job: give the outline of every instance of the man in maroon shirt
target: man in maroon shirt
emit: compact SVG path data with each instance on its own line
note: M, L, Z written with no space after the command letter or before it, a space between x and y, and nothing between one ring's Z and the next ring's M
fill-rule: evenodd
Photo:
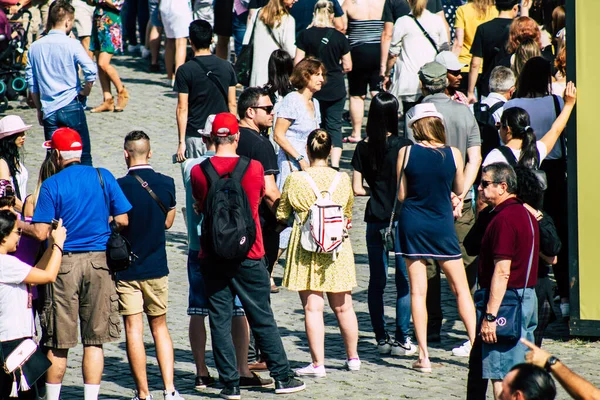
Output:
M537 221L516 197L517 185L516 175L512 167L505 163L494 163L484 167L478 191L484 202L493 207L493 215L482 239L478 272L479 284L482 289L489 289L489 298L485 312L481 317L480 330L470 355L467 394L467 399L485 399L488 380L492 379L495 397L498 398L502 390L502 380L514 365L523 362L527 348L521 343L498 343L496 332L497 324L507 323L505 319L497 319L498 311L507 290L515 289L522 298L522 317L521 336L530 341L534 338L533 333L537 325L537 300L534 289L537 279L539 244L539 227Z
M211 334L215 361L223 387L220 396L226 399L240 399L239 376L235 361L235 351L231 337L231 321L233 310L232 306L235 295L239 297L244 309L254 336L267 361L267 365L275 382L275 393L279 394L296 392L305 389L304 383L292 377L288 361L269 302L270 290L270 278L266 267L261 229L258 214L258 207L265 193L264 173L262 165L253 159L240 183L246 193L256 227L256 240L246 258L241 264L238 272L232 277L222 276L219 272L219 260L208 258L201 248L199 262L203 271L208 299ZM216 147L216 154L209 160L220 176L233 171L239 159L236 151L239 140L239 127L236 117L229 113L221 113L216 116L212 126L212 134ZM199 164L191 170L192 193L201 213L204 209L208 190L208 182Z

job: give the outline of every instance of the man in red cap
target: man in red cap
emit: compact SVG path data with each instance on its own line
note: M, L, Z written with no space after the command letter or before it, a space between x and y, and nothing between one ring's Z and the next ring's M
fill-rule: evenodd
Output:
M220 395L224 399L240 399L239 375L235 363L235 352L231 337L231 322L234 297L238 296L243 306L256 340L266 357L268 367L275 382L275 392L279 394L296 392L305 389L304 383L292 377L290 368L269 301L270 291L270 278L266 268L265 255L258 213L258 208L265 191L264 173L262 165L257 161L249 159L249 166L240 180L249 204L256 229L256 239L245 259L238 266L237 272L232 276L223 274L221 261L202 247L199 257L199 263L203 272L208 299L211 334L216 365L221 381L225 386ZM219 176L232 173L241 159L236 152L239 140L239 128L237 118L231 113L220 113L215 118L211 131L216 147L216 154L205 162L209 162ZM201 212L205 211L209 184L201 165L195 165L191 172L191 181L193 195Z
M120 317L118 311L118 296L107 265L106 254L106 245L111 232L108 220L111 216L118 230L128 225L127 212L132 208L113 175L107 169L81 165L82 144L80 135L72 128L59 128L43 146L52 152L61 170L44 181L41 186L37 204L31 224L19 222L23 232L40 240L46 240L51 229L52 220L61 218L69 233L63 249L64 253L58 278L50 287L51 296L47 296L41 315L42 327L42 343L49 349L48 356L52 364L46 375L46 400L58 400L64 375L66 371L68 350L77 345L79 331L84 348L83 361L84 400L97 400L104 364L102 344L120 340ZM80 320L80 330L77 325L78 316Z

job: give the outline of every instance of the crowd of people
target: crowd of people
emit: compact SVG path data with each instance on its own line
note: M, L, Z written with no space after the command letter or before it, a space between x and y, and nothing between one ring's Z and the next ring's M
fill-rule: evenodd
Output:
M124 111L130 97L110 59L124 49L150 58L149 70L160 71L158 56L164 31L167 80L177 94L176 117L178 145L174 159L180 163L186 199L189 338L196 369L194 388L201 390L216 383L206 364L207 316L222 399L241 399L241 388L272 387L278 395L306 389L300 378L326 378L324 309L326 297L336 317L346 352L345 369L359 372L358 325L351 294L358 282L351 243L354 196L370 196L364 211L369 270L368 308L378 354L416 357L412 369L432 374L428 343L439 342L442 333L441 270L453 292L468 341L452 350L453 357L469 357L467 399L485 399L490 380L496 399L553 399L557 393L550 372L574 398L595 389L539 347L554 314L553 271L562 317L569 318L566 174L567 143L564 131L577 99L575 86L565 78L565 7L556 0L474 0L460 3L437 0L268 0L186 1L106 0L98 2L55 0L47 10L47 29L29 46L26 73L30 96L44 131L48 153L41 167L36 190L29 196L22 150L28 126L17 114L0 119L0 357L4 365L29 338L36 338L34 316L41 324L40 347L13 369L0 371L0 397L59 399L70 349L83 342L84 399L97 400L104 366L103 344L120 340L123 320L127 354L135 387L135 400L152 399L147 378L143 330L145 313L156 348L166 400L182 399L174 383L174 353L167 320L169 282L165 231L172 227L176 211L175 180L151 168L151 139L142 130L127 133L122 148L128 173L118 180L106 169L93 167L91 142L85 112L94 81L100 79L104 102L90 112ZM304 367L291 371L269 297L280 290L273 281L273 269L285 253L283 286L300 294L311 361ZM391 251L395 257L395 333L387 332L383 302ZM127 245L127 269L113 269L111 246L118 240ZM343 143L355 143L351 177L340 171ZM248 87L240 88L240 60L250 47ZM342 137L343 118L350 118L351 135ZM366 92L372 97L363 134ZM186 63L188 40L193 54ZM269 369L271 379L256 374Z

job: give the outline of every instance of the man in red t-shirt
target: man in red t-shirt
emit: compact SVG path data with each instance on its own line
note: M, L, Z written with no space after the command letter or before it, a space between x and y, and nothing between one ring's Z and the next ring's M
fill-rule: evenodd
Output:
M538 308L535 291L538 269L539 239L539 228L537 220L530 213L516 196L517 186L517 177L512 167L505 163L493 163L484 167L478 191L484 202L493 208L493 216L485 231L481 244L478 273L480 288L489 290L489 298L485 306L485 310L481 309L478 334L470 354L467 393L467 400L477 400L486 398L488 380L492 380L495 397L498 398L502 390L502 380L513 366L523 361L527 348L521 342L509 343L499 343L496 335L497 327L510 323L503 315L499 315L499 309L508 290L514 289L522 299L521 326L521 336L530 341L534 340L534 331L537 325Z
M275 392L279 394L296 392L305 389L303 381L293 378L269 301L270 291L270 277L267 271L260 223L258 215L258 208L265 191L264 174L262 164L252 159L241 183L247 196L256 228L256 240L246 258L241 264L238 272L232 277L221 276L218 270L219 260L209 259L201 249L199 259L203 271L210 270L210 274L204 274L206 292L208 299L211 334L215 361L224 388L221 392L221 397L227 399L240 398L239 377L235 362L235 351L231 337L231 324L234 296L238 296L242 304L256 340L266 357L268 367L275 382ZM236 117L229 113L219 113L215 118L211 131L216 147L216 154L209 160L219 175L232 173L239 159L236 151L239 141L239 127ZM207 194L209 189L207 180L200 166L196 164L191 171L192 192L200 211L204 210Z

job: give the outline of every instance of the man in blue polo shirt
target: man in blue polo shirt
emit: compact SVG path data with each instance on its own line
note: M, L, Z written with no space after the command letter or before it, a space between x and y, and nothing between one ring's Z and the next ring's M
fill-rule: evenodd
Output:
M112 217L117 230L128 225L128 212L132 207L111 173L105 169L81 165L82 144L80 135L71 128L59 128L54 133L51 140L44 143L44 147L50 149L61 170L42 183L35 212L31 224L18 222L24 233L41 241L46 239L51 229L52 220L61 218L69 233L64 246L64 254L57 281L49 286L50 295L46 298L40 317L42 328L42 342L48 349L48 357L52 364L46 375L46 400L58 400L62 381L66 370L68 351L77 345L80 332L84 350L83 358L84 400L97 400L104 364L103 344L120 339L120 321L118 313L118 299L106 259L106 245L111 232L108 219ZM80 330L76 324L80 318Z
M155 343L157 356L164 385L164 399L169 400L184 400L175 389L173 378L174 374L174 359L173 346L167 325L166 317L168 300L168 270L165 230L172 226L175 216L175 184L172 178L156 172L148 163L152 155L149 136L142 131L132 131L126 135L124 142L124 157L129 170L127 175L118 179L118 183L133 207L128 213L129 224L122 232L131 244L133 252L137 257L127 270L117 273L117 292L119 296L119 308L124 321L126 336L127 355L136 387L135 400L151 399L146 372L146 355L143 337L143 312L147 315L150 328Z

